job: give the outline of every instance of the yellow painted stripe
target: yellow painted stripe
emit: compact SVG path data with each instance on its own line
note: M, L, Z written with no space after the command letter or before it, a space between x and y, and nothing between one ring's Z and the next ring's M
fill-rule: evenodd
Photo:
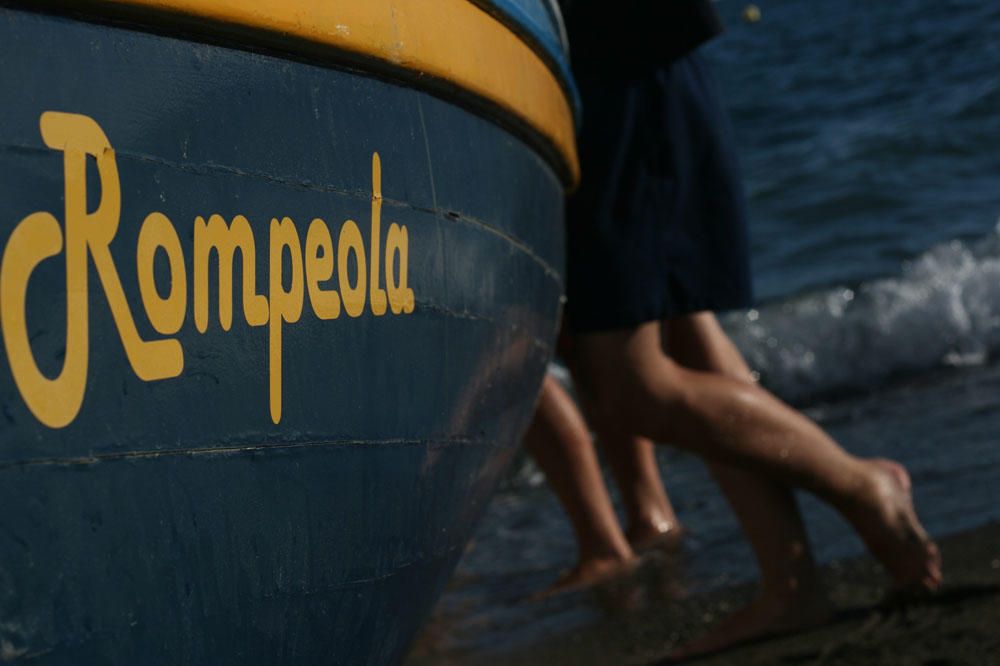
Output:
M107 0L112 4L156 10L272 32L376 59L447 81L506 110L546 138L562 157L573 187L579 176L572 109L556 77L534 51L506 27L467 0Z

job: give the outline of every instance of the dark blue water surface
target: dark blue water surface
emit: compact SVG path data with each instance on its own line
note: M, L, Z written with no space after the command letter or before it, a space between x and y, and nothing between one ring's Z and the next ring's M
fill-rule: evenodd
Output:
M724 324L768 388L804 409L853 453L899 458L914 476L916 503L929 530L937 536L1000 519L1000 75L1000 2L985 0L836 0L758 0L763 20L752 26L739 21L743 3L723 0L717 4L730 30L706 48L734 122L751 211L757 309L723 316ZM571 604L541 612L522 600L574 563L575 547L563 514L540 474L525 460L493 502L438 611L435 626L440 639L424 643L424 654L450 656L502 651L597 621L585 608ZM697 591L757 575L734 518L697 460L663 446L658 452L668 490L691 533L683 585ZM810 498L802 500L817 555L823 562L861 552L861 544L839 517Z
M730 30L707 48L728 103L736 129L753 217L754 253L758 294L767 300L835 283L853 283L898 273L901 262L945 240L972 240L992 230L1000 213L1000 39L1000 2L899 0L893 2L784 0L762 3L763 21L751 26L737 21L738 4L724 1L718 5L727 18Z

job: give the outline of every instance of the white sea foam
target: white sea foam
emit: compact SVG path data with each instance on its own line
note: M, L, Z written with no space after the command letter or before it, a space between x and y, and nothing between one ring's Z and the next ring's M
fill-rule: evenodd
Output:
M947 366L983 365L1000 349L1000 224L994 232L977 242L954 241L935 247L904 265L899 276L870 281L855 287L842 286L767 305L744 315L726 317L724 324L766 386L787 399L799 401L825 393L871 389L895 376Z

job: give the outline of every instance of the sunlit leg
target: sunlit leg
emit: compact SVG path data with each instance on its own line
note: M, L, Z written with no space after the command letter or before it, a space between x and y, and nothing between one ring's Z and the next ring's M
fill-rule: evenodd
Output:
M595 422L612 429L622 422L631 424L632 429L658 442L669 442L706 458L710 462L740 469L773 483L807 489L834 506L853 524L871 551L886 567L898 585L933 588L940 582L940 565L936 547L926 536L913 511L905 469L891 461L865 460L849 455L813 423L760 388L717 372L687 369L663 354L660 326L652 322L635 330L585 335L578 338L576 370L579 384L594 406ZM729 485L734 481L723 473L720 478ZM802 567L811 567L811 560L802 559ZM802 532L800 524L789 533ZM742 519L757 522L752 515Z

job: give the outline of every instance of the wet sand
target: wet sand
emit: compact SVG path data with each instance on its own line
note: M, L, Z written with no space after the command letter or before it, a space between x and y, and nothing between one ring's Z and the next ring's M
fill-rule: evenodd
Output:
M945 563L946 584L938 594L900 604L883 603L886 580L872 560L862 558L835 563L825 568L826 583L837 610L836 620L820 628L793 635L763 640L710 657L683 662L704 665L745 664L943 666L1000 666L1000 524L993 524L939 540ZM687 596L672 584L667 560L647 566L635 577L570 597L546 601L534 611L540 619L545 617L544 603L577 603L596 611L589 621L568 631L543 632L518 641L516 636L505 636L504 648L467 651L440 650L434 637L448 633L445 626L431 627L417 644L407 666L484 665L575 666L659 663L672 646L705 631L712 624L751 597L753 587L742 586L699 596Z

